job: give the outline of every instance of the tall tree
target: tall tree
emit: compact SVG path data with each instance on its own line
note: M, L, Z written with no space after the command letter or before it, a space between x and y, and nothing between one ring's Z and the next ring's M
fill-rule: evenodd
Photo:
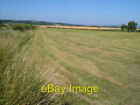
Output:
M128 24L128 32L135 32L137 28L137 24L138 25L135 21L129 21Z

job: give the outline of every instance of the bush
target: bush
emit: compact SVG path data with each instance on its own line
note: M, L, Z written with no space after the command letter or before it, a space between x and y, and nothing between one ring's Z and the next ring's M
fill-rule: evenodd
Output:
M14 24L13 26L12 24L12 29L21 31L32 30L33 28L34 27L30 24Z
M6 27L5 26L4 24L0 24L0 28L2 27Z
M10 29L12 27L10 25L6 24L0 24L0 29L3 29L1 30L6 29Z
M128 26L124 24L121 26L121 30L123 31L127 31L128 30Z

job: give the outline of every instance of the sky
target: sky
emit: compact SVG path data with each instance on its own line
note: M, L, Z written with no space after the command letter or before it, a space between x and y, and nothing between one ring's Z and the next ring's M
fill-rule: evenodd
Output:
M140 25L140 0L0 0L0 19L7 19L26 20L39 20L43 21L60 22L70 23L74 24L93 25L114 25L127 24L128 21L133 20L139 23Z

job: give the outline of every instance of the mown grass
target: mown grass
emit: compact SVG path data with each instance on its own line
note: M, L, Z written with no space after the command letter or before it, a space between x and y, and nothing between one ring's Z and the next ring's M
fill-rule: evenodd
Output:
M106 31L95 31L77 30L65 29L67 30L61 29L47 29L46 31L44 30L47 34L46 35L48 39L47 44L49 45L47 48L49 52L49 53L48 57L51 53L52 60L58 61L56 63L65 68L65 70L69 71L71 74L74 81L74 84L85 85L99 85L102 91L98 95L98 97L91 96L87 96L85 97L85 101L93 104L102 105L138 105L139 101L139 93L136 93L139 86L135 84L139 84L138 79L139 81L138 76L140 67L139 58L140 48L139 44L140 40L140 35L139 33L135 33ZM133 97L135 93L136 97L133 98ZM87 97L91 100L87 100L86 98ZM81 104L80 102L79 105Z
M139 58L140 48L139 44L140 40L140 36L139 33L134 33L110 31L101 31L83 30L61 29L37 29L39 30L25 31L23 32L10 30L0 31L0 91L0 105L139 105L139 92L138 94L139 86L139 76L140 62ZM70 84L74 85L87 86L87 85L94 86L96 85L100 87L100 91L95 97L94 95L80 94L65 93L64 95L44 94L40 93L39 89L42 84L46 84L49 82L60 85L65 85Z

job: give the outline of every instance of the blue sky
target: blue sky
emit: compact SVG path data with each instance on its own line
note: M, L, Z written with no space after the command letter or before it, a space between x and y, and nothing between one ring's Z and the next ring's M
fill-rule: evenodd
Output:
M140 0L0 0L0 19L8 19L27 20L42 20L47 21L62 22L78 24L95 25L110 25L127 23L130 20L134 20L138 22L140 25Z

